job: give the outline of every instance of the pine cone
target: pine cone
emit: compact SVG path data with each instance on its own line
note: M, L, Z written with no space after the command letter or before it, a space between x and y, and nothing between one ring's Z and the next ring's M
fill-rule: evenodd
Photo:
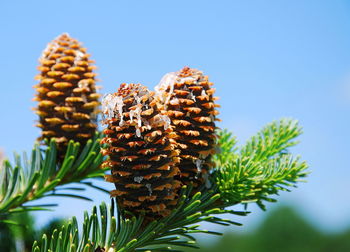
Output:
M112 191L111 195L117 197L118 205L123 209L131 212L135 214L145 211L148 218L157 218L168 215L171 208L177 203L177 189L180 185L179 181L174 180L174 176L178 174L179 170L176 165L178 161L177 157L178 153L174 148L173 134L168 117L161 114L154 98L154 92L150 92L147 88L138 84L122 84L116 93L107 95L103 100L103 113L107 117L104 121L108 126L104 131L106 136L101 143L105 146L102 150L102 154L109 156L108 160L103 163L103 167L108 167L112 170L112 175L106 177L106 180L115 184L116 190Z
M51 42L43 52L41 58L39 59L40 65L37 69L41 72L36 78L41 82L35 86L37 93L35 100L39 102L38 107L35 109L40 118L37 126L42 129L42 134L39 140L54 138L58 145L58 156L62 162L69 140L73 140L85 144L87 140L93 136L97 127L96 117L100 94L96 94L94 66L92 66L93 61L89 59L89 55L77 40L73 39L67 34L63 34Z
M180 169L180 175L176 178L186 185L193 183L194 188L197 188L204 183L209 187L208 173L212 165L211 158L215 151L215 142L216 138L215 131L216 128L215 123L218 112L215 108L220 106L214 102L218 98L213 96L215 89L210 87L214 84L208 81L208 76L204 76L202 72L185 66L181 71L173 73L166 74L156 88L156 94L157 98L164 107L165 112L170 118L175 131L177 135L177 147L180 151L180 164L178 165Z

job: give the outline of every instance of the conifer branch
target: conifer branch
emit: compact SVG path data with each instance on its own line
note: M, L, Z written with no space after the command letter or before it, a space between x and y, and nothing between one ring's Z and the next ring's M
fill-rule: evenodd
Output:
M155 220L143 226L144 216L134 217L127 219L123 218L115 208L114 199L108 213L106 203L102 203L99 207L99 212L95 206L91 215L84 213L83 233L80 237L78 232L79 228L75 217L71 219L66 227L62 226L61 230L55 230L51 236L44 235L41 241L33 244L33 251L49 251L47 248L54 252L63 251L140 251L176 251L171 246L190 247L196 248L195 239L192 235L196 233L204 233L216 235L221 235L221 233L201 229L198 223L203 221L226 226L233 224L241 225L228 219L219 218L215 216L226 213L243 216L248 212L227 210L218 208L213 208L212 205L220 196L212 190L203 193L197 192L193 197L189 197L191 189L184 186L179 204L172 214L160 220Z
M266 126L254 136L244 145L238 149L238 153L230 152L232 146L222 147L223 156L220 152L216 160L224 157L227 162L220 166L220 169L215 172L217 184L222 195L222 199L229 205L240 203L256 202L261 209L265 209L264 201L274 202L277 201L269 196L273 195L277 195L279 191L289 191L289 187L295 187L296 183L302 178L307 175L307 164L298 157L294 157L288 153L288 148L293 146L299 143L294 139L299 136L303 131L296 120L288 119L282 119L278 121L274 121ZM234 143L236 139L226 132L224 132L220 135L225 138L227 142Z
M216 167L210 176L211 188L204 187L195 194L191 193L191 186L182 188L176 208L166 217L150 222L145 219L143 215L132 217L130 212L126 217L123 212L114 208L116 204L113 199L109 212L104 202L99 208L99 212L95 206L90 216L85 212L82 234L78 234L79 227L74 217L67 226L55 231L52 235L44 235L41 241L33 244L33 252L46 251L83 251L89 252L106 251L110 252L143 251L181 251L173 247L197 247L195 239L191 234L198 233L204 233L217 235L221 233L201 229L199 223L204 221L221 225L241 225L231 220L218 217L222 214L227 213L244 216L249 212L228 210L227 207L246 203L255 202L264 210L264 201L275 202L271 195L277 195L279 191L287 191L307 175L307 164L287 153L287 148L296 143L290 141L296 137L301 131L298 125L294 121L282 120L267 126L255 137L240 149L235 148L236 141L232 134L226 131L219 132L218 144L222 151L214 157Z
M302 128L298 125L298 121L292 119L284 118L278 121L274 121L267 125L254 136L249 140L247 141L245 145L240 148L240 152L241 156L245 157L249 157L250 160L257 161L261 161L266 160L275 156L275 155L282 154L288 151L288 148L294 146L299 142L294 139L302 133Z
M68 196L88 200L90 199L81 195L71 194L62 194L60 190L64 189L64 185L75 182L80 182L85 179L89 178L104 177L104 171L100 167L103 158L100 152L100 134L97 132L93 139L89 140L80 152L80 143L72 141L69 142L67 151L64 159L62 163L56 162L57 154L57 146L53 139L48 143L48 147L43 149L39 144L35 145L32 151L30 160L25 153L22 158L17 154L13 165L8 161L4 161L0 171L0 181L2 181L0 188L0 222L7 214L15 212L34 210L44 210L54 205L29 205L24 203L48 196ZM78 187L74 189L70 188L71 191L84 190L84 188ZM97 187L89 182L84 182L89 186Z
M239 157L232 163L225 166L219 171L215 173L219 190L226 205L234 205L240 203L248 203L255 202L263 209L265 210L264 201L273 202L277 201L269 196L274 195L278 195L278 191L289 191L291 187L295 187L295 184L308 174L304 171L307 169L307 163L299 161L299 158L294 158L290 155L285 155L270 160L263 164L253 161L246 157Z

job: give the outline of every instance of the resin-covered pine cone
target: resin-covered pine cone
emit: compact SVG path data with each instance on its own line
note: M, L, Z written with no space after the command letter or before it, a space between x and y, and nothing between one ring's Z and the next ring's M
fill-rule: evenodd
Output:
M67 34L63 34L51 42L43 52L40 61L39 69L40 73L36 78L41 82L35 86L37 93L35 100L38 101L38 107L35 109L40 118L37 126L42 129L42 135L39 140L55 138L58 145L59 158L61 161L64 156L69 140L74 140L83 144L94 135L97 125L96 118L100 95L96 93L94 66L92 65L93 61L89 59L89 55L77 40L73 39Z
M170 118L172 124L177 135L177 147L180 151L180 164L178 165L180 169L180 174L177 178L184 184L193 183L195 188L205 183L209 184L207 177L210 169L212 167L211 158L215 151L215 142L216 138L215 131L216 128L215 123L218 112L215 108L220 106L214 103L217 98L213 96L215 89L212 88L213 83L208 81L208 77L203 75L204 74L200 71L186 67L180 71L166 74L156 88L156 92L157 98L163 106L164 111Z
M161 114L154 98L154 92L150 92L147 88L138 84L122 84L117 93L107 95L103 100L102 105L105 118L104 123L108 125L104 132L106 136L102 141L103 145L102 154L109 156L102 166L111 168L112 175L106 177L107 181L114 183L117 189L111 192L112 196L116 196L119 207L136 214L145 210L147 218L157 218L168 215L170 211L177 202L177 189L181 184L173 178L180 172L177 166L179 153L174 149L173 135L169 118Z

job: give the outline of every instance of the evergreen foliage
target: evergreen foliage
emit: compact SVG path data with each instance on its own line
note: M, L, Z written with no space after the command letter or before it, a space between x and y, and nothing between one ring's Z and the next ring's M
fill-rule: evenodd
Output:
M81 147L79 142L70 141L62 164L56 162L57 153L57 149L54 139L48 143L48 147L44 148L37 144L33 148L30 160L24 152L23 156L15 155L14 164L12 164L7 160L4 161L0 170L0 181L2 182L0 188L0 222L9 222L6 215L23 211L44 210L55 205L50 205L26 204L29 202L41 198L49 196L66 196L89 200L86 196L69 193L61 193L60 191L65 189L65 185L74 182L104 190L97 187L90 182L82 181L88 178L96 178L104 176L104 172L100 167L102 160L102 156L100 153L100 136L97 132L93 139L90 139L80 152ZM73 191L80 191L85 188L79 187L70 187L66 189Z
M227 206L255 202L264 209L264 201L275 201L271 196L282 190L287 190L307 175L306 168L306 163L288 153L288 148L296 144L295 138L302 132L296 121L285 119L268 124L263 130L241 147L235 147L236 141L234 137L226 131L219 132L218 144L221 148L221 152L215 156L216 167L211 174L211 183L210 188L204 186L199 193L191 194L191 186L183 187L179 203L169 216L150 222L144 222L143 216L124 218L116 208L113 200L109 210L104 202L98 208L94 207L91 215L85 212L82 233L78 233L79 227L75 217L68 224L50 234L45 234L41 240L34 243L32 251L36 252L43 251L177 251L179 247L196 247L196 242L193 233L221 234L214 232L200 229L199 223L204 221L221 225L240 225L228 219L219 218L220 214L229 213L235 215L245 215L249 212L243 212L227 210Z
M288 148L296 144L295 138L301 134L302 130L296 121L288 119L272 122L262 129L257 135L252 137L247 143L235 151L235 139L226 131L221 132L219 143L222 149L221 153L216 156L216 160L218 164L218 168L215 173L216 177L216 181L222 198L228 205L233 205L239 203L244 203L255 202L263 209L265 210L264 201L274 202L277 201L269 196L278 194L279 191L289 191L288 187L293 187L299 181L308 174L305 171L307 167L306 162L300 161L300 157L295 157L288 153Z

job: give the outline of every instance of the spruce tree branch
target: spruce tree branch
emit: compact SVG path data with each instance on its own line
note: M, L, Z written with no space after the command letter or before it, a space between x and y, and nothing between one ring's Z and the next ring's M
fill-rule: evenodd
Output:
M232 148L223 149L224 156L228 156L231 158L225 158L225 162L220 162L219 169L215 170L214 175L225 206L229 205L233 205L241 203L246 204L251 202L255 202L263 209L265 210L264 201L274 202L275 200L269 196L273 195L277 195L279 191L288 191L290 187L295 187L296 183L301 181L300 179L308 175L306 162L300 161L299 157L294 157L288 153L288 148L298 143L295 138L301 134L302 130L297 121L290 119L282 119L273 122L264 127L258 134L252 137L245 145L241 147L238 154L232 153L228 154ZM224 139L228 142L235 142L235 138L224 132L220 134L219 143ZM215 159L220 160L221 153L220 152Z
M299 142L294 139L302 133L302 128L298 125L298 121L292 119L284 118L278 121L274 121L266 126L254 136L249 140L247 141L245 145L240 148L240 153L242 157L249 157L250 160L255 161L262 161L267 159L272 158L276 155L287 152L289 147L296 145Z
M90 215L85 212L82 234L78 233L79 227L74 217L67 226L55 231L51 236L44 235L41 241L33 244L33 252L46 251L56 252L61 251L81 251L92 252L105 251L109 252L150 251L182 251L173 247L197 247L195 239L192 235L196 233L201 233L221 235L217 232L200 229L200 222L207 222L222 225L241 225L231 220L218 217L225 213L242 216L249 212L228 210L227 207L255 202L264 210L264 201L276 201L270 196L277 195L279 191L288 191L304 178L307 174L307 164L287 153L287 148L296 143L291 141L301 132L299 127L291 121L279 121L271 124L263 129L258 136L252 140L236 154L235 149L236 141L232 135L226 131L220 132L218 141L221 152L214 157L216 167L210 176L212 188L202 188L201 192L191 194L191 188L183 187L176 207L169 216L150 222L142 215L136 217L126 218L122 211L117 210L113 199L109 212L104 202L99 208L95 207Z
M225 205L233 205L241 203L247 204L245 203L255 202L263 209L265 209L263 202L266 201L274 202L275 200L269 196L274 195L278 195L278 191L289 191L289 187L295 187L297 182L300 182L307 174L307 164L298 158L294 158L290 155L282 155L262 164L261 163L252 161L246 157L242 158L238 158L232 163L227 165L220 171L215 173L216 179Z
M58 193L63 186L75 182L80 182L88 177L104 177L104 171L100 167L103 158L99 151L100 147L99 143L101 135L97 132L93 139L89 140L84 147L80 151L80 143L71 141L70 140L65 158L61 164L56 163L57 151L55 141L51 140L48 144L48 148L44 149L38 144L34 146L30 161L24 153L23 158L16 154L13 166L8 160L4 162L0 169L0 180L4 182L0 185L0 219L2 219L8 214L13 212L46 209L35 205L25 205L27 202L48 196L67 196L84 199L89 199L79 195L66 194ZM84 182L91 187L96 187L90 182ZM83 189L83 188L75 188L74 191Z
M178 251L170 248L174 246L187 247L196 247L195 240L191 235L197 233L203 233L215 235L220 235L222 233L200 229L198 223L203 221L221 225L241 225L228 219L218 218L217 215L228 213L242 216L248 213L217 208L212 207L219 197L213 190L207 191L202 193L198 192L192 197L188 197L191 188L184 187L179 205L172 213L171 215L160 220L151 222L144 226L144 216L134 217L128 219L123 217L115 208L115 203L113 199L109 212L104 202L99 206L99 212L95 206L91 215L84 213L83 234L79 236L78 232L79 228L75 218L69 221L67 226L55 231L51 236L43 236L41 242L34 242L32 251L49 251L44 249L49 247L54 251L99 251L98 248L104 248L104 251L161 251L165 249L167 251ZM69 243L69 237L82 237L80 239L72 240ZM163 246L162 250L159 246ZM78 248L74 250L72 248Z

